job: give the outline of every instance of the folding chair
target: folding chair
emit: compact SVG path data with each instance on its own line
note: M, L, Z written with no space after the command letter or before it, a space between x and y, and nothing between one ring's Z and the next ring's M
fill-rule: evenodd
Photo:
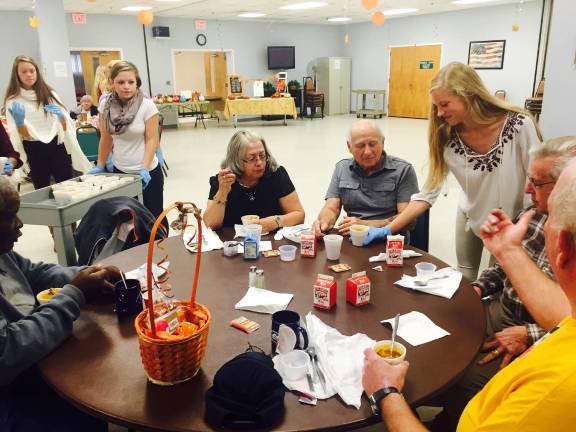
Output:
M76 128L76 136L82 151L90 162L97 162L98 158L98 151L100 135L99 130L95 127L91 125L86 125Z

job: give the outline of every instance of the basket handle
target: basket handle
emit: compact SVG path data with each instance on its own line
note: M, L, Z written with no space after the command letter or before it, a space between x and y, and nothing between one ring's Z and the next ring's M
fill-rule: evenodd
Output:
M152 266L156 233L162 222L166 216L171 210L176 209L183 215L185 213L193 213L197 221L198 229L198 246L196 258L196 264L192 287L191 302L192 306L195 306L195 301L199 276L202 248L202 228L201 211L194 203L188 202L176 202L164 210L157 218L152 228L148 244L147 265L146 273L147 277L147 289L148 291L147 306L150 323L151 337L156 339L156 331L153 319L154 315L153 302L153 294L152 283L153 279ZM181 233L184 234L184 226Z

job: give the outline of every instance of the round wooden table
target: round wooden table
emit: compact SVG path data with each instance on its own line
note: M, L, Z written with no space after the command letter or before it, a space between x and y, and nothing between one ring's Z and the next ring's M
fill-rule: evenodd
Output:
M175 386L163 387L148 382L141 363L137 337L132 319L118 319L111 305L92 305L84 309L71 338L40 363L45 379L60 395L85 412L110 422L139 430L198 431L214 430L204 419L204 395L217 371L225 362L247 349L248 342L270 352L270 315L235 310L234 306L247 291L249 266L255 265L265 270L266 287L277 292L295 293L289 309L297 311L303 317L311 311L327 324L346 335L361 332L376 340L389 339L392 332L379 321L414 310L424 313L438 325L450 332L450 336L415 347L407 344L410 367L404 391L405 398L415 407L456 380L473 359L482 343L485 329L485 319L480 299L465 280L451 300L392 285L404 273L415 274L414 264L426 260L434 263L440 268L447 265L429 255L405 260L403 268L384 268L383 272L374 271L367 258L385 249L382 243L366 248L353 247L345 238L340 261L353 267L351 271L336 274L329 270L322 241L318 242L317 258L301 258L298 254L294 262L283 262L276 258L260 258L256 261L246 261L240 256L225 258L221 250L203 253L199 288L197 301L211 309L213 319L209 334L207 352L200 371L192 380ZM316 407L299 404L297 395L287 393L285 400L286 410L284 420L274 429L283 431L348 430L377 422L365 397L359 410L346 405L337 397L318 402ZM167 251L156 251L156 261L168 251L171 271L171 283L178 297L184 299L190 296L195 256L184 248L180 237L173 237L164 242ZM312 305L312 285L318 273L333 274L338 284L338 299L336 308L331 311L316 310ZM371 304L357 308L345 302L345 281L353 272L366 270L372 282ZM127 272L145 263L147 246L141 246L113 256L105 261ZM261 328L250 335L228 326L231 320L242 315L261 324ZM220 237L230 238L229 230ZM291 243L286 240L272 244Z

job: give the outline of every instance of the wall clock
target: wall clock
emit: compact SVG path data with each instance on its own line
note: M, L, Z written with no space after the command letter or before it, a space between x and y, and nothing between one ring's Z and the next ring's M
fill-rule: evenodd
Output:
M206 45L207 41L206 35L205 35L201 33L196 36L196 41L198 45L202 46Z

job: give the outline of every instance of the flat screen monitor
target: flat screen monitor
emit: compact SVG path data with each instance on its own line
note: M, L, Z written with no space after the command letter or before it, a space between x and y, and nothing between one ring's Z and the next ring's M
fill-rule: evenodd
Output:
M272 70L276 69L280 69L284 70L289 69L295 69L295 46L268 46L268 68Z

